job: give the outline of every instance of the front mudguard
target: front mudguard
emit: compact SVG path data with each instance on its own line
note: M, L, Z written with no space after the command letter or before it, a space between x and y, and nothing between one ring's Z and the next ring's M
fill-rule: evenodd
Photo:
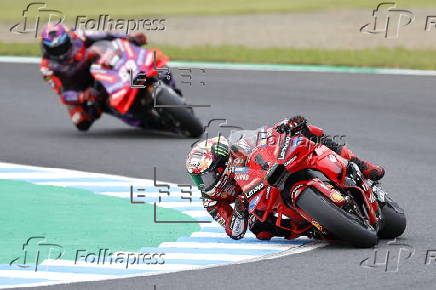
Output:
M325 184L321 179L316 178L309 180L305 181L301 181L294 184L290 191L291 195L291 202L294 207L296 206L296 203L301 193L308 187L313 187L334 203L337 206L341 207L347 202L344 196L332 186L328 184Z

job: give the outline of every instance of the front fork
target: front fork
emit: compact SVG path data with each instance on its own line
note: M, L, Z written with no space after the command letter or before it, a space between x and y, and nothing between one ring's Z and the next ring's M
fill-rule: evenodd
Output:
M369 181L370 184L374 194L376 197L379 204L380 208L382 208L387 205L388 205L394 209L397 213L404 213L404 211L398 204L398 203L393 200L388 193L381 189L380 184L377 182Z
M178 95L182 97L183 96L180 88L177 87L175 79L173 76L172 72L168 69L169 70L165 70L159 71L158 80L161 81L174 90Z

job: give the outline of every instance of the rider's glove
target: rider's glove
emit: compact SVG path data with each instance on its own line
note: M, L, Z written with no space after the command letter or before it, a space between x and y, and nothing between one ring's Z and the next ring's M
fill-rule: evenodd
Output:
M141 32L139 32L135 33L129 34L127 38L129 42L130 42L138 46L146 45L147 43L147 38L145 34Z
M230 230L226 233L233 239L237 240L243 238L247 229L248 223L248 218L247 201L244 195L239 195L235 202L234 211L230 223Z
M302 116L295 116L295 117L290 118L288 123L292 131L293 130L300 130L306 127L307 125L307 120Z
M280 133L281 134L289 134L298 132L306 128L307 126L307 121L304 117L300 116L296 116L289 119L286 119L280 123L280 124L275 127L276 131Z

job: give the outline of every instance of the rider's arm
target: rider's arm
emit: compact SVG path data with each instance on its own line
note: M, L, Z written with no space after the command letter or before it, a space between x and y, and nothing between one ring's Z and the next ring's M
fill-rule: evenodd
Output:
M49 84L55 92L60 97L60 101L65 105L76 105L80 104L80 92L73 90L65 90L64 86L63 86L61 78L55 74L53 70L48 67L48 59L43 59L40 66L40 70L42 74L45 81L49 83Z
M55 92L59 95L61 94L62 90L62 83L59 77L57 77L54 73L48 66L48 60L46 59L42 59L40 66L40 70L42 74L44 81L48 82L49 84Z
M301 133L310 140L316 143L321 143L337 153L341 155L342 150L345 144L340 144L335 140L336 136L332 137L325 134L325 131L321 128L313 125L309 123L304 117L300 116L296 116L289 120L289 125L292 127L301 127Z
M203 203L204 206L208 212L214 219L216 221L224 227L227 235L233 239L237 240L243 238L244 235L247 229L248 221L248 215L246 211L244 201L241 194L235 201L235 210L229 205L233 202L232 199L219 200L215 200L210 198L204 198Z
M323 129L308 123L307 119L302 116L296 116L286 119L275 124L274 128L281 133L288 133L291 131L295 132L297 131L299 132L309 139L317 137L321 137L325 134Z
M88 101L94 102L94 103L98 101L100 97L98 91L95 89L91 87L88 88L82 91L71 90L67 90L63 91L60 95L61 101L64 105L79 105L83 104Z

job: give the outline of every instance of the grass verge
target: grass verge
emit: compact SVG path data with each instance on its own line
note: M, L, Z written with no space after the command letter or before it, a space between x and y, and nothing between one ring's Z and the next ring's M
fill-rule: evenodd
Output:
M109 252L122 251L137 251L144 247L157 247L161 242L174 241L181 236L190 236L191 233L200 229L199 225L186 223L174 224L154 223L153 214L153 206L149 204L132 205L129 200L116 197L100 195L85 190L52 186L43 186L17 181L0 180L0 196L2 201L0 205L0 264L6 264L16 257L23 254L22 246L29 237L43 236L48 243L55 243L62 247L64 251L62 259L75 260L77 250L82 249L89 253L98 253L100 249L109 248ZM194 220L189 216L173 209L159 208L159 217L163 220ZM48 251L48 246L43 249ZM44 258L48 257L46 252ZM34 244L28 246L38 246Z
M398 48L385 48L354 50L301 49L287 48L264 48L260 49L235 46L199 46L184 48L172 46L159 46L159 48L173 60L198 61L233 62L254 63L287 64L325 65L342 66L367 67L402 68L430 70L436 70L436 62L434 57L436 50L413 50ZM33 43L0 43L0 55L35 56L40 56L40 50L38 45Z

